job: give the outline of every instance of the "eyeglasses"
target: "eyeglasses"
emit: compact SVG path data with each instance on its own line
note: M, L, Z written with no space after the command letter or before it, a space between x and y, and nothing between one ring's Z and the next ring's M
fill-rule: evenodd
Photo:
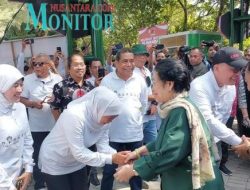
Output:
M46 63L42 62L33 62L33 66L36 67L41 67Z

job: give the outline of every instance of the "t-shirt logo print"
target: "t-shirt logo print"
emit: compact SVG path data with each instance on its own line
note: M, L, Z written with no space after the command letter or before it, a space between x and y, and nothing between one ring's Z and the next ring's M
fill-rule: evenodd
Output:
M72 99L74 100L81 97L87 93L82 89L77 89L73 92Z

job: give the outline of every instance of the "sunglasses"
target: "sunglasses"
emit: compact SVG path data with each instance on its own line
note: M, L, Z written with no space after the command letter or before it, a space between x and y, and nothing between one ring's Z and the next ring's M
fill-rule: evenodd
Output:
M42 62L33 62L33 66L36 67L41 67L46 63Z

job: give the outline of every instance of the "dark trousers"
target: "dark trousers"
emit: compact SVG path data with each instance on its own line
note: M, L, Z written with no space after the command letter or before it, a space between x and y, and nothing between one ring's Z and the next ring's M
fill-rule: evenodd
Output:
M237 118L238 128L239 136L246 135L244 136L250 137L250 128L247 128L247 127L243 125L243 116L241 111L238 107L237 112ZM249 106L248 108L248 113L250 114L249 112L250 108ZM248 91L248 95L249 97L249 93ZM249 103L249 100L248 101Z
M106 164L104 167L103 172L103 176L101 184L101 190L112 190L113 188L113 184L114 178L113 176L116 171L117 165L115 164L109 165L111 164ZM142 146L142 141L138 141L138 142L125 143L109 142L110 146L117 150L117 152L128 150L130 150L132 151ZM141 190L142 188L142 179L138 176L134 177L132 177L129 181L130 186L131 190Z
M83 169L76 171L75 172L63 175L51 175L43 173L44 175L48 190L87 190L89 189L88 185L87 170L85 166Z
M226 164L226 163L228 160L229 153L228 151L229 145L227 143L223 142L221 142L221 149L222 153L220 165L221 163L221 165ZM226 125L227 127L231 129L233 124L234 118L235 117L230 117L227 122Z
M89 180L91 176L92 175L97 175L98 174L97 169L96 167L86 165L87 171L87 175ZM89 148L91 151L96 152L97 152L97 148L95 144L90 147ZM90 182L88 179L88 184L90 187Z
M49 133L50 132L32 132L32 137L34 142L33 145L34 150L33 157L35 164L35 166L33 168L33 176L35 183L34 188L35 190L37 189L44 188L45 186L45 182L43 174L42 174L40 169L38 167L38 158L41 145L43 141Z

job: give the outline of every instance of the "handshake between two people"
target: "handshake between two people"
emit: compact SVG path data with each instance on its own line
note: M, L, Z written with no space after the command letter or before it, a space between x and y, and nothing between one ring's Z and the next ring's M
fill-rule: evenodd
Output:
M112 155L112 163L115 164L119 165L119 166L127 164L131 164L132 162L138 158L138 157L135 151L131 152L132 151L121 151L119 152L118 152Z
M139 148L134 151L122 151L112 155L112 161L114 164L118 164L118 168L116 170L116 174L115 172L114 177L117 181L122 182L128 182L132 176L138 176L138 174L133 168L133 161L134 161L140 158Z
M250 159L250 138L247 138L247 137L243 135L242 138L242 143L236 146L235 146L232 148L234 151L238 156L239 157L245 159Z

